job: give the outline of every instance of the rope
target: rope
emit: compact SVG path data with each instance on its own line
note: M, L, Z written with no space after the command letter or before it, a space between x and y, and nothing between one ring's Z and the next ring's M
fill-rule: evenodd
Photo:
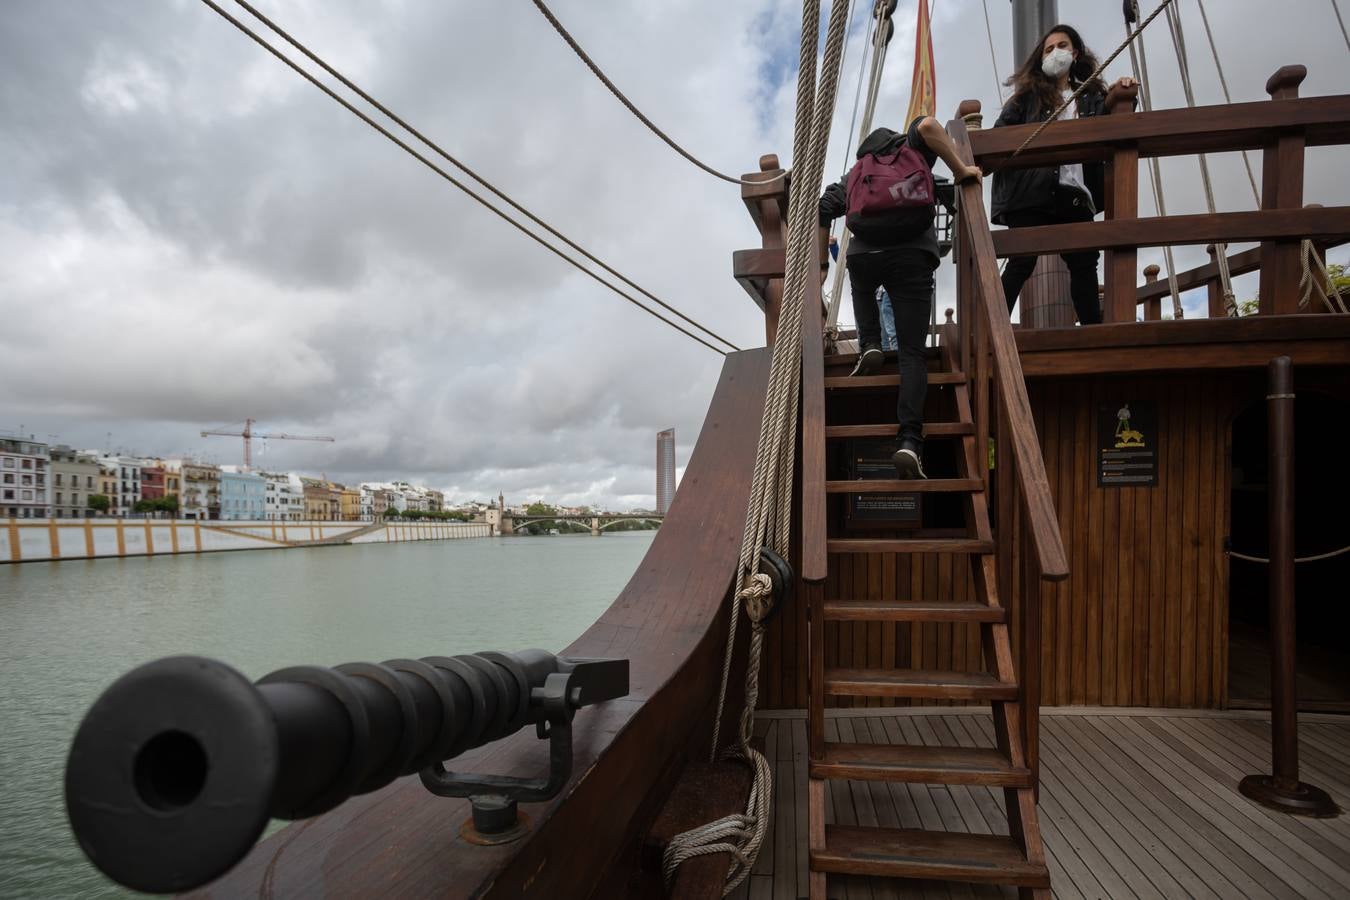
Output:
M505 194L382 104L271 20L244 0L236 0L237 4L355 93L438 155L455 166L498 198L577 252L649 299L711 337L736 350L740 348L663 301L601 260ZM527 230L474 192L427 160L355 108L279 52L246 26L231 16L214 3L202 0L211 8L260 45L347 109L484 206L530 237L618 294L663 321L667 320L648 309L635 299L604 281ZM716 352L726 353L672 323L668 323Z
M533 0L535 6L554 28L557 32L591 71L620 102L652 132L680 155L697 167L719 179L738 185L762 185L763 181L748 181L722 173L701 161L677 143L658 127L631 102L603 72L565 28L542 0Z
M1350 33L1347 33L1346 26L1342 17L1336 0L1331 0L1333 10L1348 50L1350 52Z
M1217 46L1212 33L1203 0L1196 0L1201 16L1207 38L1212 54L1226 103L1231 105L1232 101L1225 75L1217 50ZM1242 150L1242 156L1243 160L1256 207L1260 207L1260 193L1255 180L1252 166L1247 150Z
M1299 285L1301 292L1299 307L1304 310L1308 307L1312 294L1315 292L1330 312L1350 312L1341 296L1327 267L1311 240L1306 239L1301 242L1301 259L1302 273ZM1321 283L1314 279L1312 270L1314 266L1322 276Z
M1065 100L1055 112L1036 129L1010 157L1009 160L1017 157L1051 122L1055 121L1070 104L1075 102L1088 85L1092 83L1110 63L1126 49L1160 13L1171 4L1172 0L1163 0L1160 4L1127 38L1106 60L1099 64L1092 74L1082 82L1069 98Z
M987 6L987 0L982 0L983 9L991 61L991 65L996 85L996 94L999 98L1001 106L1003 100L1002 85L999 77L999 68L992 35L992 29Z
M1195 104L1193 89L1189 69L1189 61L1179 12L1170 6L1167 10L1167 17L1184 93L1188 108L1194 108ZM1230 318L1236 313L1237 305L1233 290L1227 254L1228 243L1216 243L1216 260L1224 306ZM1212 214L1216 212L1216 203L1206 154L1200 153L1198 158L1208 210Z
M1294 558L1294 563L1305 563L1324 560L1345 554L1350 552L1350 545L1336 550L1312 556ZM1232 550L1228 550L1228 555L1246 561L1264 564L1271 563L1269 558L1246 555Z
M1139 35L1137 56L1133 41L1128 44L1134 76L1139 85L1139 95L1141 103L1146 112L1152 110L1150 83L1147 67L1146 51L1142 35ZM1166 217L1167 212L1163 197L1161 173L1159 160L1156 156L1151 158L1148 169L1151 191L1158 216ZM1173 304L1174 318L1181 318L1181 304L1174 260L1171 247L1164 246L1163 251L1169 289ZM1126 24L1128 30L1128 18Z
M859 144L870 133L888 49L885 24L891 19L886 0L878 0L874 8L873 53L867 98L864 104L863 122L857 132ZM843 283L846 272L845 260L851 235L846 225L842 225L838 241L838 262L834 273L824 329L831 339L837 338L838 331L837 320L843 296ZM847 156L845 160L846 171L849 164Z
M819 34L820 0L804 0L793 152L794 167L789 202L789 224L783 299L777 328L737 575L737 586L731 611L711 757L716 758L730 666L739 616L737 606L744 605L752 628L744 698L737 743L726 755L747 761L753 767L755 779L744 818L724 819L676 837L667 849L666 870L669 882L682 859L720 850L699 850L704 846L731 843L727 838L739 830L747 836L736 838L723 895L728 894L747 877L769 828L773 774L764 756L751 746L764 632L763 618L772 606L768 576L756 572L759 550L767 545L785 558L789 555L796 431L802 357L801 336L802 311L808 278L819 277L814 268L818 193L823 175L847 19L847 4L841 0L832 1L817 94L815 57Z

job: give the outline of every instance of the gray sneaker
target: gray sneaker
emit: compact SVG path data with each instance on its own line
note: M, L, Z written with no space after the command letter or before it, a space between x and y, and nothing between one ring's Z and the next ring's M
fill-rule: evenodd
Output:
M884 354L878 347L867 347L861 352L854 368L849 377L858 376L864 376L873 374L880 368L884 361Z
M927 477L922 468L921 461L921 456L917 449L910 442L906 442L892 455L892 461L900 480L926 479Z

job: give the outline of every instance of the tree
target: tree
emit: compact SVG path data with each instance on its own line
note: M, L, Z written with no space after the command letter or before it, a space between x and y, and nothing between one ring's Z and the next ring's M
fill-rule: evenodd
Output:
M101 514L106 514L109 510L111 506L111 500L107 495L99 494L93 494L88 497L87 505L91 509Z
M541 502L534 502L527 507L526 516L531 517L556 515L556 508ZM557 528L559 524L551 519L546 519L526 526L526 530L532 535L548 532Z
M400 518L400 511L395 507L391 506L386 508L383 515L386 519L393 518Z

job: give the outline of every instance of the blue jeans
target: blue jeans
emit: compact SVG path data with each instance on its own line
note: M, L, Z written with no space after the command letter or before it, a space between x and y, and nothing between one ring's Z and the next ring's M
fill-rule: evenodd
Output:
M890 298L885 289L881 288L877 294L877 303L881 329L881 346L884 351L897 350L897 343L894 314Z

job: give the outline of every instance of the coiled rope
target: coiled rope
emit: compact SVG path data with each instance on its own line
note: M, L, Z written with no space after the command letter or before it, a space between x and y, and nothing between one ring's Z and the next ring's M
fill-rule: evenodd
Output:
M792 511L792 488L801 369L801 318L808 278L819 276L813 269L818 195L822 179L848 17L846 0L832 0L818 89L816 83L816 50L819 38L820 0L804 0L793 148L793 169L784 293L776 334L763 415L729 626L711 755L716 760L740 606L744 606L752 627L744 698L736 744L723 755L750 764L755 777L746 810L676 836L667 848L663 865L668 885L672 883L682 861L698 856L726 851L732 855L723 894L728 894L747 877L767 833L772 805L772 772L766 759L751 746L765 619L772 605L771 580L757 569L760 549L767 546L784 558L788 557Z
M738 185L764 185L765 181L749 181L725 174L704 163L672 139L634 105L604 73L566 29L542 0L533 0L535 6L580 59L616 98L654 134L680 155L697 167L719 179Z

